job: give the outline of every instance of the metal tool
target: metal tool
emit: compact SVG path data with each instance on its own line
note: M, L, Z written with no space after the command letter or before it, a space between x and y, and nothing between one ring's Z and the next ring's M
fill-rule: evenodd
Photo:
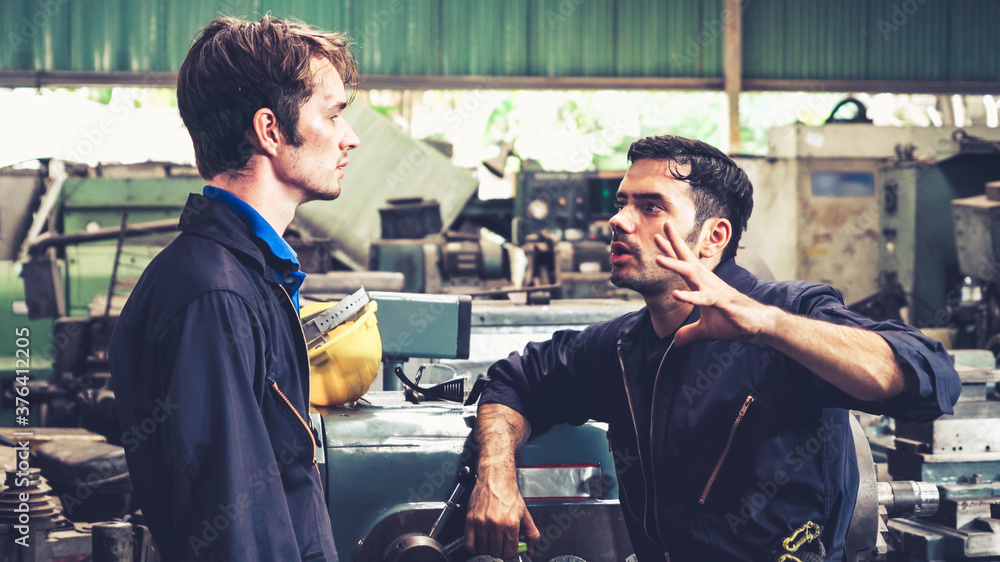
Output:
M363 287L326 311L302 323L307 342L312 345L315 340L319 339L325 334L363 310L370 300L369 296Z

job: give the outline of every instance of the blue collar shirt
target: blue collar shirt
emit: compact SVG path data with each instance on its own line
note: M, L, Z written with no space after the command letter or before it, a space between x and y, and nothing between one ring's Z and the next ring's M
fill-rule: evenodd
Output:
M281 261L285 267L278 269L278 280L287 291L297 311L299 310L299 291L306 276L300 269L300 264L295 251L254 208L236 196L224 190L206 184L203 191L205 196L216 200L241 217L249 226L254 237L263 242L277 260Z

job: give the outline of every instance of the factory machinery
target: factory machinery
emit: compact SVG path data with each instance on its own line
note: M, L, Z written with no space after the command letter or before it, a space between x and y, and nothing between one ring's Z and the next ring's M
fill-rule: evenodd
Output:
M464 373L453 402L433 400L435 381L421 381L421 392L387 391L369 392L362 400L347 405L317 409L310 417L318 442L317 456L336 538L343 560L399 562L490 560L467 553L461 543L467 497L473 483L477 445L470 437L477 388L471 375L496 356L496 349L513 347L512 338L535 339L561 327L583 326L597 318L612 318L636 307L624 301L565 301L545 307L526 307L480 300L472 307L466 296L371 293L378 303L385 364L399 366L408 357L437 360L436 369ZM132 512L123 447L141 435L122 435L122 446L107 443L90 431L38 429L32 463L48 481L33 472L29 490L33 523L30 549L21 549L12 543L18 532L15 526L0 527L0 540L6 560L49 560L72 555L93 555L95 560L158 560L140 516ZM939 442L931 455L914 446L924 466L939 467L942 455L960 466L946 473L952 484L930 485L941 471L897 475L894 482L876 482L875 466L860 424L853 424L863 479L850 536L853 560L978 560L997 535L991 533L987 498L972 511L968 499L976 491L987 489L984 465L961 466L968 460L938 454ZM542 537L530 559L549 562L626 560L631 551L617 498L616 467L634 460L614 457L608 450L604 424L590 422L579 427L559 426L529 442L519 462L518 482ZM963 369L963 381L975 388L961 404L987 403L986 380L997 379L992 368ZM920 426L898 428L899 440L921 436ZM941 506L934 518L897 519L903 514L934 515L939 493ZM942 435L954 433L950 419L933 428ZM980 483L961 481L961 471L979 473ZM8 506L5 517L17 517ZM927 545L926 555L916 545Z
M888 449L888 469L894 481L917 481L936 485L940 505L936 512L919 518L889 519L887 539L894 555L890 560L1000 560L1000 398L994 389L1000 378L993 354L988 351L957 351L954 356L966 364L955 365L963 382L962 393L953 413L929 423L896 423L894 447Z
M514 292L526 292L529 302L543 302L553 298L634 298L635 294L611 285L608 251L611 235L608 221L615 213L617 187L624 175L623 171L569 173L525 170L518 174L517 196L513 199L486 201L471 199L459 217L460 226L454 230L443 231L437 202L414 198L390 200L388 206L380 210L381 238L371 243L368 268L373 271L399 271L405 273L406 291L501 296ZM481 237L478 227L488 227L510 243Z
M930 162L903 157L892 166L880 169L879 210L879 284L895 305L883 306L882 313L887 317L897 316L900 307L906 307L908 319L914 325L950 336L956 350L951 352L964 387L954 412L928 424L896 423L894 436L887 448L888 471L894 481L917 481L936 485L941 507L932 515L888 521L886 534L891 560L1000 560L1000 391L996 357L1000 349L1000 278L996 275L1000 261L1000 182L1000 143L957 133L953 137L960 150L942 161ZM940 211L950 204L950 217Z
M605 224L618 180L607 175L528 172L510 210L510 238L521 248L443 231L429 201L397 200L369 257L374 269L387 270L363 281L379 280L386 291L439 289L443 295L375 292L385 363L380 388L353 404L318 409L311 415L334 533L344 561L484 561L460 545L466 499L474 480L476 445L469 437L475 408L434 398L434 388L461 374L459 400L475 400L477 379L490 363L532 339L544 339L556 329L582 326L635 309L641 302L618 299L554 300L544 306L527 306L506 300L465 300L460 292L487 296L522 291L530 304L556 297L616 296L607 279ZM188 177L97 181L72 175L65 180L58 220L45 220L75 234L39 238L21 271L28 299L24 306L56 321L11 319L30 327L50 348L34 366L52 374L31 380L32 417L50 427L35 427L29 454L31 473L19 484L15 469L0 488L0 560L155 560L159 559L130 495L123 448L145 435L119 433L105 347L120 303L113 271L139 271L169 238L156 223L137 229L130 225L169 218L179 212L180 194L199 190L200 180ZM862 483L849 538L852 560L1000 560L1000 398L997 394L998 373L992 352L954 351L964 390L954 414L928 424L899 424L872 456L861 423L854 426ZM878 172L880 279L885 290L898 283L910 319L922 327L956 326L964 347L989 347L997 330L998 201L974 196L994 174L995 156L983 153L940 165L906 161ZM544 562L625 560L631 552L618 505L615 467L626 461L609 454L603 425L590 422L579 427L560 426L530 441L520 461L519 484L543 538L531 559ZM931 195L943 182L952 188L954 230L925 218L944 203ZM31 514L31 547L17 546L20 495L26 484ZM12 428L0 432L10 446L0 448L0 462L16 469L20 452ZM326 276L310 276L306 289L321 298L335 298L343 289L314 281ZM949 254L930 245L951 243L953 233L959 265L944 264ZM317 258L336 259L328 241L309 246ZM10 379L4 382L4 416L15 408ZM886 461L892 480L878 481L875 461ZM142 236L149 248L126 245L131 236ZM397 371L412 381L426 373L413 387L404 388ZM890 310L883 299L874 299L872 310ZM518 284L508 274L518 269L527 272ZM961 287L951 299L942 288Z

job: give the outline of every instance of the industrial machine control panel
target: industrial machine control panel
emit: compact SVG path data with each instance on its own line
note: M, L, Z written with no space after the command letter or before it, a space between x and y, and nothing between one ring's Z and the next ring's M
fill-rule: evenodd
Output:
M610 230L606 222L616 213L616 193L625 171L577 172L555 172L525 171L519 174L517 195L515 201L515 222L514 235L516 243L522 243L531 235L547 235L550 239L571 241L588 240L610 240Z

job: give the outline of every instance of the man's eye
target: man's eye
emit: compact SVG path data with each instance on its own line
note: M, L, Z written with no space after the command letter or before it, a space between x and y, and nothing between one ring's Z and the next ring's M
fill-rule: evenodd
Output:
M646 205L646 212L657 212L662 210L664 209L660 206L655 204L650 203Z
M624 209L625 205L622 201L618 201L614 204L614 208L618 211L620 211Z

